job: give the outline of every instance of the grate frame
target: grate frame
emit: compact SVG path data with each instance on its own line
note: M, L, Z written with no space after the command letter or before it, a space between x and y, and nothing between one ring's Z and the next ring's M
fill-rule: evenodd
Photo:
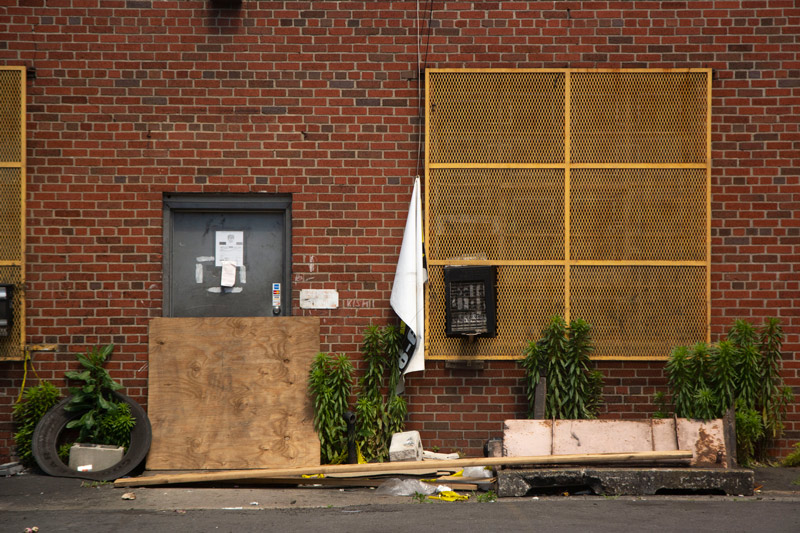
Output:
M596 359L637 360L667 359L672 345L710 340L710 189L711 69L427 69L426 73L425 160L425 247L430 281L426 294L426 357L433 359L520 359L525 344L536 339L552 313L596 321ZM496 265L498 269L498 338L472 341L444 338L444 309L436 274L446 265ZM504 295L501 279L525 279L534 285L543 268L560 271L559 306L541 306L541 301L553 295L552 275L540 283L546 294L516 289ZM647 317L651 330L618 327L615 335L605 312L628 312L627 324ZM617 293L592 271L620 282ZM620 306L624 300L650 302L650 307ZM624 281L635 274L645 285L625 285ZM535 302L547 312L531 309L528 302ZM679 310L669 303L684 302Z
M25 163L26 145L26 67L0 66L0 283L14 284L13 311L14 321L10 335L0 338L0 360L22 360L26 336L25 329L25 289L26 205L26 167Z

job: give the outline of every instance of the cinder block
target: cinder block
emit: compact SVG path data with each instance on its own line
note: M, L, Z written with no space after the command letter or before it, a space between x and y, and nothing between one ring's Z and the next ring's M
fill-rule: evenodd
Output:
M69 467L76 470L86 472L90 472L102 470L112 467L121 460L124 454L124 448L110 445L101 445L76 443L70 448Z
M409 432L396 433L392 435L389 453L390 457L390 461L422 461L423 455L423 449L419 432L417 431L407 431Z

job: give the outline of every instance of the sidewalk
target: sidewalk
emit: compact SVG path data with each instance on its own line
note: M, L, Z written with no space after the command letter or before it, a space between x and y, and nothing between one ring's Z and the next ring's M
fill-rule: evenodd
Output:
M250 486L240 485L143 487L123 489L106 484L70 478L56 478L27 471L20 475L0 478L0 511L51 510L138 510L178 512L201 509L281 509L304 508L336 508L368 505L413 504L414 498L406 496L388 496L377 494L374 489L364 488L299 487L273 486ZM755 473L756 495L746 498L751 500L770 499L800 501L800 479L800 468L756 468ZM727 499L735 496L709 496L672 495L668 496L649 496L648 499ZM123 499L123 494L134 493L135 500ZM601 498L597 496L570 496L574 498Z

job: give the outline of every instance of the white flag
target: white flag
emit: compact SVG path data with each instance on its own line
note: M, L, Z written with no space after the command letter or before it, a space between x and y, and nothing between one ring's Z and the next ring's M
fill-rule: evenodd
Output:
M406 337L410 340L410 350L407 342L407 349L401 349L400 369L401 375L424 370L424 296L423 287L428 278L423 263L421 198L420 193L420 178L416 177L411 201L390 301L391 306L413 334Z

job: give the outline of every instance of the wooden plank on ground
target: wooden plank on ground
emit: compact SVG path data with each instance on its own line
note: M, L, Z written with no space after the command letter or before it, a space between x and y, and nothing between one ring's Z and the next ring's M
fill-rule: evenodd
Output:
M636 464L666 461L671 463L680 462L688 462L692 456L692 451L675 451L592 454L579 454L558 456L496 457L425 461L426 465L432 468L443 469L452 467L461 468L472 466L502 466L573 464L603 464L632 463ZM373 472L385 470L387 465L383 463L369 463L348 465L325 465L309 467L223 471L201 473L156 475L152 476L116 479L115 483L116 487L159 485L265 478L301 475L305 474L354 473ZM420 468L416 461L391 463L392 470L400 472Z
M228 318L156 318L150 322L148 415L152 426L152 443L145 466L150 470L233 469L314 466L319 464L319 440L313 428L313 406L307 391L307 378L311 363L319 348L319 319L315 317L232 317Z

